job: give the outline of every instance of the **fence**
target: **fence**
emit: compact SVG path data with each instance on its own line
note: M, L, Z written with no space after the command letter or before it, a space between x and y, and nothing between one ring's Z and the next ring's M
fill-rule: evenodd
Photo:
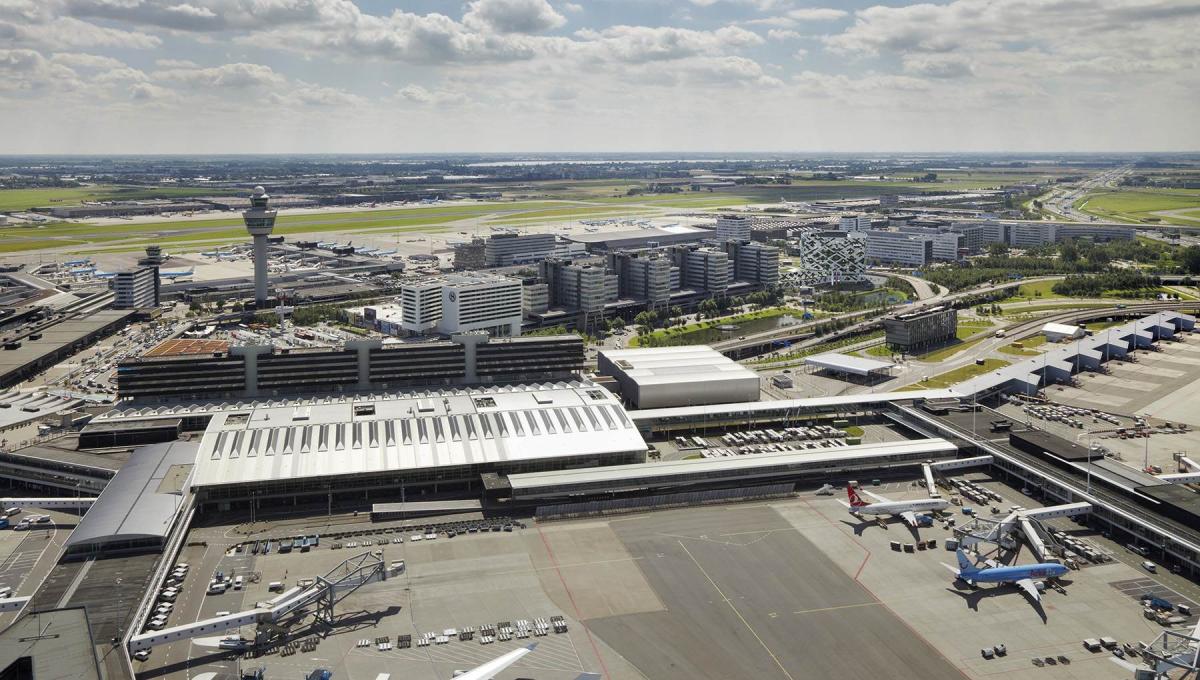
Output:
M607 515L679 507L790 496L794 493L795 483L780 483L775 484L733 489L719 489L583 502L538 506L535 517L539 520L565 519L601 515Z

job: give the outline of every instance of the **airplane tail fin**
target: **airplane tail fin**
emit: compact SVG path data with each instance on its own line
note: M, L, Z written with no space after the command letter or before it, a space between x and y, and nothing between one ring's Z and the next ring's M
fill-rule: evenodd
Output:
M967 575L977 571L976 567L967 556L963 550L959 548L956 553L960 574Z
M860 508L869 505L863 501L856 490L851 485L847 485L847 491L849 503L851 508Z

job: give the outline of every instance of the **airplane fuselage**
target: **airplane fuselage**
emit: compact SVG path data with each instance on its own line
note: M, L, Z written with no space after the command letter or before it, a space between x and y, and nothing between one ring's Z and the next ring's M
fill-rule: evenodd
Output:
M922 513L943 510L949 507L948 501L935 499L928 500L879 502L850 508L851 514L872 515L897 515L904 512Z
M1056 578L1066 574L1068 570L1067 566L1051 563L1041 563L1029 565L998 567L984 569L968 574L961 574L962 577L977 583L1003 583L1014 582L1026 579L1039 579Z

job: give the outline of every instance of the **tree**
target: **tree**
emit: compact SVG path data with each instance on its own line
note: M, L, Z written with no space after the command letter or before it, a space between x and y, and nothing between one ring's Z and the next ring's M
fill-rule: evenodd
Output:
M718 304L714 299L710 298L701 302L698 308L701 313L709 317L714 316L718 313L719 309Z
M1200 274L1200 246L1189 246L1181 251L1179 258L1185 272L1189 274Z
M622 329L626 326L626 322L622 318L618 317L614 317L608 321L608 327L610 331L614 331Z
M669 316L676 318L681 317L685 314L681 306L672 306L669 310Z
M1064 241L1059 248L1059 255L1062 261L1070 263L1076 262L1079 258L1079 247L1072 241Z
M988 245L988 255L994 257L1002 257L1007 255L1009 251L1009 248L1007 244L1003 242L993 242Z

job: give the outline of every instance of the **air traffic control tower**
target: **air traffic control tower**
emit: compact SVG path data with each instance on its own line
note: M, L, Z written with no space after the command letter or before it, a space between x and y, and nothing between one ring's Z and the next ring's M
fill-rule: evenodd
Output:
M251 197L251 208L242 214L248 232L253 238L255 304L260 309L267 307L268 297L268 272L267 237L273 232L277 211L269 208L269 197L263 186L256 186Z

